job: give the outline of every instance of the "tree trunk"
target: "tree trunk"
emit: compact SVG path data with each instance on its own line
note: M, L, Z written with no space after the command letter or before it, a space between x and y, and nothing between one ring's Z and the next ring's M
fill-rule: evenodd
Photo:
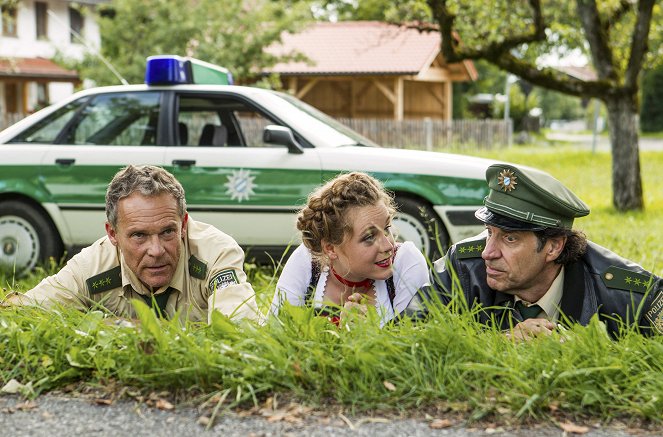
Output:
M608 97L605 101L607 108L609 122L610 138L612 150L612 173L613 205L618 211L635 210L640 210L644 208L640 170L638 136L637 109L634 96L625 93L612 97Z

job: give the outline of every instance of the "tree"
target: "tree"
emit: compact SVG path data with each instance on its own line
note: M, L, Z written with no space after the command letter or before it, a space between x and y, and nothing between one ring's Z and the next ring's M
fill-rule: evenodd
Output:
M638 109L639 75L646 62L651 61L658 50L649 50L649 45L657 49L660 45L661 30L660 19L656 20L651 35L652 17L661 15L661 9L655 0L605 0L598 3L594 0L558 0L546 2L546 9L540 0L517 2L510 0L493 0L488 8L483 0L427 0L441 33L443 55L448 62L456 62L466 59L485 59L497 66L516 75L532 84L575 96L601 99L607 107L613 160L612 171L613 205L619 210L635 210L644 208L638 146ZM554 69L538 67L536 60L544 53L559 52L578 47L588 52L597 75L596 80L583 81L564 74Z
M644 75L642 83L642 107L641 128L643 132L658 132L663 131L663 65L657 68L647 71Z
M311 0L311 7L317 19L325 20L342 21L368 20L373 21L383 21L395 23L400 23L406 21L430 21L430 10L424 0L363 0L359 1L353 0Z
M585 116L582 99L540 87L535 89L534 93L538 94L539 100L539 106L541 107L544 119L546 123L552 120L569 120L580 119ZM594 112L592 108L591 112Z
M195 57L228 68L239 82L254 79L262 67L273 65L278 59L265 52L263 48L279 40L283 31L295 31L311 20L311 12L307 4L295 1L285 9L277 2L266 0L227 0L223 2L211 0L114 0L108 4L100 6L98 21L102 40L100 55L111 63L129 83L142 83L146 56L161 54L172 54ZM88 54L80 64L75 65L82 77L92 79L99 85L118 84L119 80L97 54Z

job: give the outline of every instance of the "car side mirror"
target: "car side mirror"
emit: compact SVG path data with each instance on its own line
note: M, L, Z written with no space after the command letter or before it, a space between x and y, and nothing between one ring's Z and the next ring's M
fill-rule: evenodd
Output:
M298 154L303 154L303 147L297 142L291 129L287 127L275 125L267 125L263 131L263 141L268 144L282 145L287 147L289 153Z

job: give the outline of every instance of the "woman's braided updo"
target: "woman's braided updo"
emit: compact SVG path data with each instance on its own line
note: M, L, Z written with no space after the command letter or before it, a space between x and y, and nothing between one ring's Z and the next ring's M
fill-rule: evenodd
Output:
M392 196L386 192L381 183L373 177L361 172L353 172L342 174L329 181L310 194L306 205L299 213L297 219L297 229L301 231L303 244L311 251L314 256L319 258L323 256L322 245L322 240L335 245L341 244L346 236L352 233L352 224L347 221L348 212L352 207L373 206L382 201L392 215L395 211L395 207Z

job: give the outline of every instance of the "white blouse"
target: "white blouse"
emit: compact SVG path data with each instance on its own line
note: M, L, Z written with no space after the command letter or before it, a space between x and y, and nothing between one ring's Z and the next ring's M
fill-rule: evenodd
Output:
M395 292L393 307L389 299L387 284L385 280L377 280L373 283L376 294L375 306L381 319L381 326L402 312L420 288L429 283L428 267L425 258L412 242L403 242L397 250L393 266L393 277ZM276 290L270 312L276 316L284 300L295 306L304 306L306 294L312 277L312 257L310 252L302 243L292 254L289 258L276 285ZM329 272L328 268L324 267L321 272L312 301L316 308L322 307L325 287Z

